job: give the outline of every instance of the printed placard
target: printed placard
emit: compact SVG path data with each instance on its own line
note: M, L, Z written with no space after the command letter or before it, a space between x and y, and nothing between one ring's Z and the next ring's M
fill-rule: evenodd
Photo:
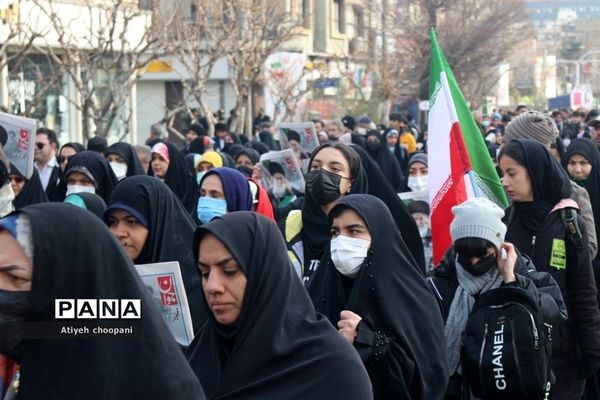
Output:
M298 133L300 140L300 145L304 151L310 153L316 149L319 145L319 142L315 126L313 122L302 122L300 123L280 123L278 126L282 143L288 143L287 134L291 131Z
M177 342L182 345L187 346L192 342L194 336L192 320L179 263L175 261L173 262L168 262L138 265L135 266L137 271L148 290L152 299Z
M9 161L24 175L29 179L33 175L34 161L34 150L36 131L36 121L32 119L0 112L0 142Z
M280 151L266 153L261 156L260 161L261 166L265 172L268 172L273 179L280 179L284 181L282 184L291 186L295 190L300 193L304 193L305 189L305 183L301 168L295 155L291 149L288 149Z

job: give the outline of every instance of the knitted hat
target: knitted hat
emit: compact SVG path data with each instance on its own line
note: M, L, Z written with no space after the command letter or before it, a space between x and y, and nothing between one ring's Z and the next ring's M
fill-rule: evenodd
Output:
M520 115L512 120L505 128L504 137L504 143L516 139L532 139L542 143L545 147L549 148L550 144L555 142L559 132L555 122L552 118L542 113L535 111L530 111Z
M355 119L351 116L350 115L346 115L341 120L344 126L349 129L353 131L356 126L356 122Z
M451 237L454 243L457 239L474 237L485 239L491 242L499 251L504 240L507 229L506 225L501 221L504 216L504 211L496 204L484 197L479 197L468 200L461 204L452 208L454 218L450 226Z

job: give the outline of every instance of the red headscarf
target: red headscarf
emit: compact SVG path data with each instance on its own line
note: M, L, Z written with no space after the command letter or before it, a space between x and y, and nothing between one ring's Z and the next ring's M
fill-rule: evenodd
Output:
M255 209L256 213L260 214L274 221L274 216L273 207L267 192L265 190L258 182L252 178L247 178L253 195L253 204L255 205ZM258 191L255 195L254 189L252 183L256 185Z

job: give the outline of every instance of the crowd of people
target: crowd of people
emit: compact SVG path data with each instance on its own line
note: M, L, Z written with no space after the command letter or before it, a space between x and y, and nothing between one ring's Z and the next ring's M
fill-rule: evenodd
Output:
M256 134L251 138L229 131L227 120L216 123L212 137L201 120L188 126L183 144L170 140L163 126L155 124L145 145L109 144L102 137L60 146L55 131L40 127L36 133L33 174L28 178L0 153L0 354L0 394L6 398L173 399L484 399L503 385L486 383L481 369L475 382L467 347L474 339L474 316L494 295L509 299L516 293L533 303L532 321L536 320L535 346L549 349L544 364L525 371L548 371L541 376L544 390L533 397L559 399L600 399L600 294L600 265L596 233L600 227L600 118L596 112L537 112L520 105L513 113L473 114L511 203L507 210L485 198L474 198L454 207L451 226L432 228L429 217L427 135L408 114L390 113L386 126L379 126L366 116L314 122L320 145L310 152L303 148L299 132L278 133L269 118L259 114ZM34 338L26 327L54 321L54 299L141 299L143 314L138 338ZM193 324L194 340L186 348L176 343L133 266L175 261L179 264ZM304 178L303 188L291 183L286 166L262 157L289 148ZM437 266L431 256L431 229L449 229L453 243ZM515 373L501 357L493 359L495 377L510 380ZM521 388L540 376L523 376L518 368ZM512 326L513 346L520 328ZM484 355L485 339L478 354Z

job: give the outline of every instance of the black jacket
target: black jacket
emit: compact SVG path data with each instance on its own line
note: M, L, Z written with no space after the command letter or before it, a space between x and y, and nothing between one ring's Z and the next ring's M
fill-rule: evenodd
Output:
M529 258L519 254L515 267L516 282L507 285L517 286L527 291L533 298L537 298L543 315L544 321L550 324L563 324L567 317L567 311L559 287L550 274L537 271ZM456 254L452 246L445 255L440 264L435 270L433 277L427 278L438 300L445 324L456 292L459 285L456 270ZM458 374L454 374L450 379L446 394L446 400L463 398L463 390L462 377Z
M537 235L531 235L516 217L508 223L507 240L514 244L522 251L531 257L533 262L540 271L545 271L551 274L558 284L567 305L569 316L568 322L553 330L553 359L575 355L579 366L586 366L587 371L580 371L580 376L587 374L600 364L600 312L597 299L597 291L592 269L588 245L587 235L581 217L577 217L582 236L578 244L573 240L571 235L567 233L559 209L547 215L537 231ZM564 240L566 251L565 268L557 268L550 264L556 264L557 244Z
M45 192L47 197L49 201L58 202L63 200L65 196L61 196L59 190L59 185L61 178L61 171L59 166L55 166L52 170L50 178L47 186Z

